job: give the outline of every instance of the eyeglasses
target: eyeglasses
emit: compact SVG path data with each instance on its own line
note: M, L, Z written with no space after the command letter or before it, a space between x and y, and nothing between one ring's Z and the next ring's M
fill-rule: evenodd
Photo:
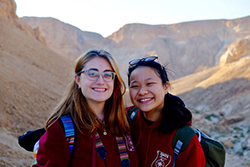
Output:
M102 75L104 80L108 82L112 81L115 77L116 73L114 72L109 71L101 72L95 70L89 69L87 70L81 71L76 74L79 75L82 73L85 73L88 79L92 81L96 81L100 76L101 75Z
M131 60L129 63L129 68L131 68L137 65L141 62L152 62L158 59L158 57L156 56L152 56L150 57L149 57L138 59Z

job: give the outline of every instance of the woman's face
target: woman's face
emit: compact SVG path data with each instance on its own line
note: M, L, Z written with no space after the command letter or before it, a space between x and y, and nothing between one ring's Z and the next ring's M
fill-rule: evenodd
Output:
M103 104L104 105L106 100L108 100L111 96L113 92L114 88L114 80L110 81L105 81L102 75L99 76L96 81L91 80L88 78L86 73L84 72L79 76L75 75L75 80L82 93L85 97L89 105L92 106L99 104ZM98 57L94 58L87 62L85 66L82 70L83 71L91 69L92 70L99 72L108 72L112 71L112 69L109 63L106 59Z
M164 105L164 101L165 95L168 91L168 86L167 84L163 85L161 79L158 75L155 69L150 67L141 66L132 71L130 78L130 96L131 100L134 105L145 113L148 114L156 112L161 111Z

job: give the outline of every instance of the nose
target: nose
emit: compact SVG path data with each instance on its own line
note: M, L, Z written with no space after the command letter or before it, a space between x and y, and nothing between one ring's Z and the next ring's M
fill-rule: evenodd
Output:
M148 92L147 88L143 86L144 87L141 87L139 91L139 95L146 95Z
M98 79L96 81L97 84L100 84L101 82L101 84L105 82L102 74L99 74Z

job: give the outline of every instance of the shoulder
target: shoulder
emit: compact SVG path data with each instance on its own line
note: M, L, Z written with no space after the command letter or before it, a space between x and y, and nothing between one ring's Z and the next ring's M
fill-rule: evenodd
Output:
M194 136L198 136L196 134L196 132L190 125L186 125L181 128L175 130L177 131L175 131L172 143L173 148L177 147L177 145L180 145L180 150L181 152L185 151L188 146L190 146L190 142L193 140Z
M47 163L47 166L64 166L69 163L70 151L68 144L66 140L64 132L58 120L54 121L51 125L46 131L39 141L39 148L37 154L37 162L39 165Z
M59 120L56 120L56 122L55 120L47 130L48 131L55 131L60 129L61 131L62 129L62 127Z
M56 139L61 137L65 137L63 129L59 121L58 120L54 122L53 122L49 128L48 128L44 134L40 139L40 141L51 139L55 139L56 137Z
M39 144L39 149L38 154L40 150L41 147L41 152L53 152L52 149L53 148L54 150L59 149L59 148L63 150L67 150L68 148L68 144L65 138L65 134L62 127L57 119L50 127L49 127L41 138L40 137Z
M194 135L191 141L190 142L190 146L193 147L198 147L202 149L201 143L200 142L198 138L198 135Z
M175 136L176 138L181 140L183 141L183 145L184 149L183 151L190 152L190 151L193 152L190 150L195 150L199 152L200 151L198 150L203 151L200 141L199 141L197 133L190 125L187 125L182 128L177 130Z

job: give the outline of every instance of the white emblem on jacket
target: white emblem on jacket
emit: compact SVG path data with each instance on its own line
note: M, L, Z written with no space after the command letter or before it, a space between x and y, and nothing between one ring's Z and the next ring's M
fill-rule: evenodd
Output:
M171 160L171 156L167 154L162 152L162 151L157 150L157 156L151 165L151 167L166 167L170 164Z

